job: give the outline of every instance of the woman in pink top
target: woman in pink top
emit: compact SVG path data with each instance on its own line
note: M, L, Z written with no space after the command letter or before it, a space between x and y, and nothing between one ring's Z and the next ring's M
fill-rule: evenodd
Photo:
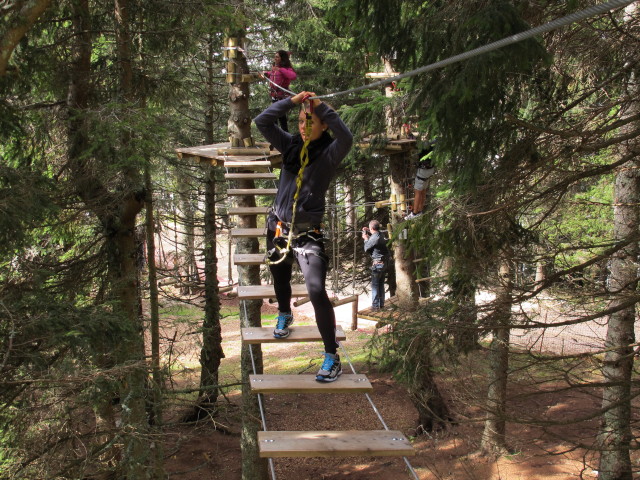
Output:
M296 79L297 75L292 66L289 57L289 53L283 50L279 50L275 55L274 60L274 64L271 71L264 73L269 78L276 84L288 90L291 81ZM291 96L290 94L270 83L270 92L272 103ZM287 119L286 115L278 118L281 128L288 133Z

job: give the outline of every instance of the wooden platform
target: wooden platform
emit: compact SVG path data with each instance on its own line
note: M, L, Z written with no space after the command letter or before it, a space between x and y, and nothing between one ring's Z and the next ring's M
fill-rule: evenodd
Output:
M274 327L249 327L240 329L243 343L250 344L272 343L295 342L318 341L322 340L318 329L316 325L311 326L297 325L294 323L290 328L291 332L289 336L283 339L276 339L273 335ZM339 341L346 341L346 336L344 331L339 324L336 328L336 339Z
M369 393L373 391L373 387L365 375L357 374L342 374L335 382L317 382L314 375L307 374L295 375L273 375L266 374L262 375L249 375L249 381L252 393Z
M247 300L252 299L260 299L275 298L275 293L273 285L262 285L256 286L250 285L252 286L239 286L237 290L238 298ZM302 297L307 296L307 292L306 285L302 284L292 284L292 297Z
M256 142L256 155L251 154L233 155L232 154L220 155L219 151L223 150L228 152L232 150L231 144L227 142L191 147L177 148L175 151L179 158L192 158L197 161L210 163L213 166L221 166L227 168L235 168L250 169L256 171L265 171L273 167L279 167L282 162L282 155L276 150L270 150L268 156L263 153L265 149L269 147L269 144L264 142ZM245 152L247 149L243 147L237 150Z
M357 314L359 318L375 321L388 321L389 318L394 316L396 308L397 297L394 296L389 298L385 299L385 306L383 310L374 311L370 305L366 308L359 310Z
M392 155L410 151L415 148L416 140L407 138L399 139L391 137L387 137L386 139L373 139L373 147L372 144L372 139L368 138L364 138L361 142L357 144L357 147L363 150L373 149L377 152L386 155Z
M288 457L334 457L357 456L408 456L416 454L414 450L406 436L398 431L376 430L367 430L363 431L308 431L304 432L288 431L274 431L258 432L258 443L261 457L265 458Z

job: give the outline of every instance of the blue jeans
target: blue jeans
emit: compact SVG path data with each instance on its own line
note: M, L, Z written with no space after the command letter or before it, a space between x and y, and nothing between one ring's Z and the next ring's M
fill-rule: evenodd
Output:
M380 265L375 265L371 267L372 275L371 287L372 291L372 307L377 308L384 308L385 288L386 265L382 264Z

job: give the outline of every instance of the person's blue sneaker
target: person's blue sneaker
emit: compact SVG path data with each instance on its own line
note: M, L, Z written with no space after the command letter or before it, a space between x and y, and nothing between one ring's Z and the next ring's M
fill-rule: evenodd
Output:
M288 337L290 333L289 326L293 323L294 319L291 313L286 313L280 312L276 320L276 326L273 333L273 336L278 339L282 339Z
M316 376L316 381L323 382L332 382L338 379L338 377L342 372L340 360L339 355L337 354L324 353L325 357L324 361L322 365Z

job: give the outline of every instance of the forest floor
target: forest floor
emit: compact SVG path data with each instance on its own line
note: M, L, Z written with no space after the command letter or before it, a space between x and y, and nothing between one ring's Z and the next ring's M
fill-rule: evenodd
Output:
M417 413L405 389L388 374L378 371L375 364L368 363L366 343L375 333L374 323L361 321L356 331L350 331L350 306L337 310L337 319L347 334L346 346L358 373L366 373L374 388L371 398L390 429L401 431L411 439L416 455L408 459L421 480L446 480L549 479L560 480L596 478L597 458L587 451L573 448L573 441L593 444L598 424L597 418L580 424L552 426L545 428L508 422L507 435L512 454L495 461L477 454L483 427L481 410L472 400L484 397L484 376L477 368L478 358L466 358L456 369L456 374L437 377L438 385L450 405L457 423L442 432L426 434L416 431ZM170 479L191 480L232 480L241 478L240 421L240 391L238 386L230 388L223 399L220 413L215 419L194 424L182 424L179 419L190 410L195 395L176 395L167 411L169 441L165 443L166 467ZM291 395L265 395L266 422L269 430L343 430L384 429L364 395ZM403 459L393 457L347 458L284 458L274 460L276 478L300 480L313 479L393 480L411 478ZM167 319L163 331L173 366L171 381L173 389L197 387L199 379L199 339L197 318L203 313L178 310L163 316ZM538 387L539 395L525 396L510 405L513 413L525 412L552 420L596 410L600 400L595 395L566 394L562 397L541 391L544 387ZM265 373L315 373L321 362L321 347L314 343L263 345ZM236 315L223 318L223 346L226 358L222 362L220 373L222 383L239 383L240 334ZM222 313L237 312L237 301L223 299ZM304 311L296 311L296 324L314 324ZM265 303L262 320L273 318L277 312L275 307Z

